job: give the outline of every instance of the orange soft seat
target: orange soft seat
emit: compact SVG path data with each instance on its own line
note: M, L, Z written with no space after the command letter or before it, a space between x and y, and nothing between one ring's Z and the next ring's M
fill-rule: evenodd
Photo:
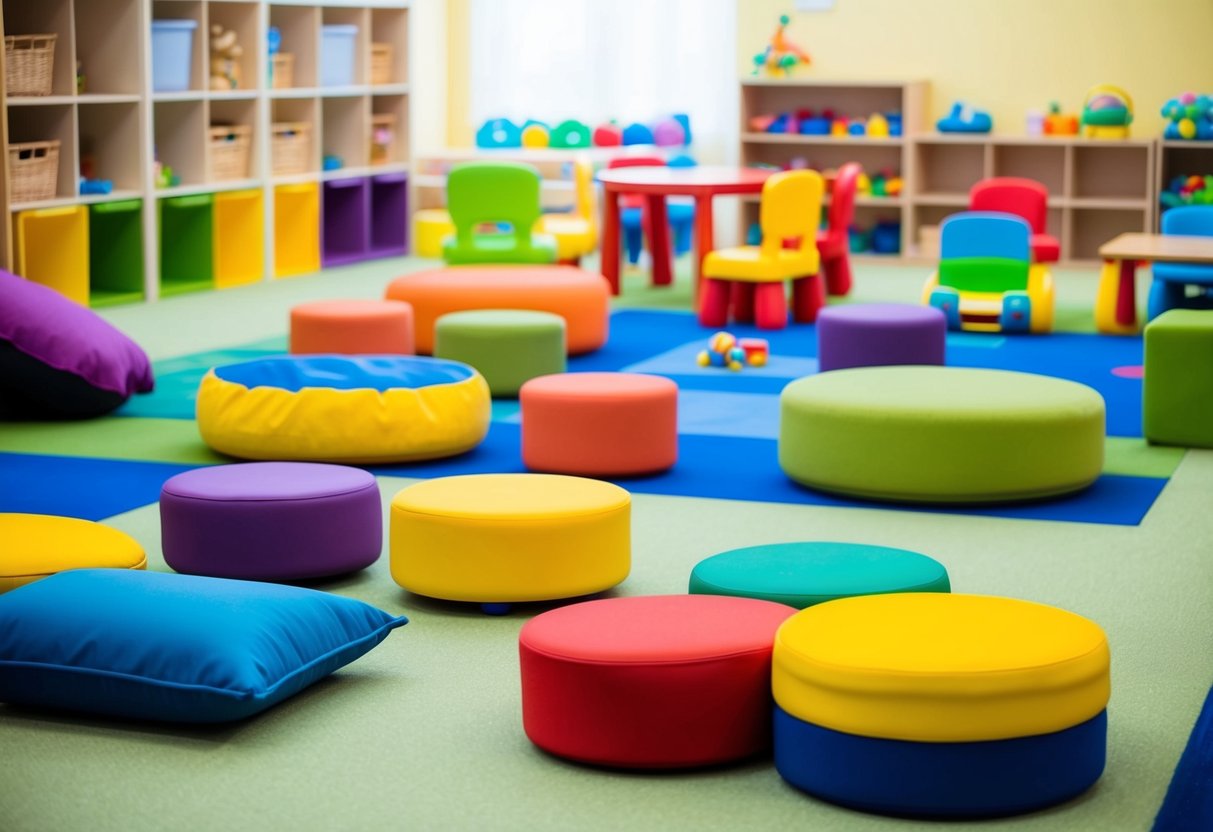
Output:
M436 319L446 313L477 309L526 309L553 313L565 318L568 354L586 353L600 348L607 341L609 286L601 275L570 266L468 266L443 268L404 275L391 282L386 291L386 298L405 301L412 305L415 317L415 347L418 354L432 354Z
M327 300L300 304L292 308L290 314L290 352L294 354L414 354L413 310L406 302L379 300Z

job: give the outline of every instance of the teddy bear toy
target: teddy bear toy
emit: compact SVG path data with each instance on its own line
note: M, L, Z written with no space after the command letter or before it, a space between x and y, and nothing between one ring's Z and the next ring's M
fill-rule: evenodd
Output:
M233 90L241 88L241 71L239 61L244 49L237 43L237 33L233 30L228 30L217 24L211 27L210 52L210 90Z

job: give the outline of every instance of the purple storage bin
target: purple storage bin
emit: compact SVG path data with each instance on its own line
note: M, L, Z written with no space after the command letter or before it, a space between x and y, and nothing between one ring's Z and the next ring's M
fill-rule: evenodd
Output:
M368 258L370 250L369 193L368 180L364 178L352 178L327 181L323 184L322 205L322 264L326 267L356 262Z
M375 176L370 179L371 228L370 251L373 257L404 255L407 251L407 188L408 178L406 173L390 173Z

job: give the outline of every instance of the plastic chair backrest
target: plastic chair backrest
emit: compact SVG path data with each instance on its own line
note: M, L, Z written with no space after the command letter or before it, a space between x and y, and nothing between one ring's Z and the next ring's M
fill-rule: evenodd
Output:
M607 164L608 169L631 167L648 166L661 167L667 165L663 157L653 156L621 156L610 159ZM640 208L645 200L642 195L633 193L622 193L620 199L623 208Z
M535 168L527 164L508 162L473 162L456 165L452 168L447 178L447 202L451 220L455 227L458 248L474 248L474 233L478 225L489 223L509 223L520 248L530 248L531 230L540 215L540 176Z
M1026 220L1016 215L996 212L965 212L945 218L941 228L941 260L939 270L939 283L962 291L985 292L1001 292L1027 289L1030 269L1031 230Z
M819 221L824 190L824 180L818 172L810 170L794 170L774 174L766 180L761 194L760 225L762 232L761 257L776 258L785 240L799 238L801 252L816 250L816 233Z
M1205 205L1195 205L1191 206L1178 206L1165 211L1161 216L1161 230L1163 234L1195 236L1213 236L1213 206Z
M1043 184L1031 179L1015 177L996 177L980 181L971 188L969 210L974 211L993 211L1014 214L1027 221L1033 233L1042 234L1046 232L1048 190Z
M586 220L593 230L596 226L597 209L593 181L593 169L590 160L584 156L578 156L573 163L573 169L575 188L575 208L576 214Z
M854 214L854 206L858 180L863 168L857 163L851 162L841 166L836 173L831 194L831 202L828 214L828 226L830 230L845 234L852 223Z

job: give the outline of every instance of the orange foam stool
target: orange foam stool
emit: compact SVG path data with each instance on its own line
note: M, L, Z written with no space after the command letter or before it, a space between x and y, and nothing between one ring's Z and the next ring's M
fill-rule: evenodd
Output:
M416 349L419 354L432 354L435 323L438 317L451 312L478 309L524 309L554 313L565 318L568 354L591 353L607 341L609 286L601 275L570 266L467 266L442 268L404 275L391 282L386 291L386 298L405 301L413 306L416 324Z
M352 355L399 354L412 355L414 351L414 313L410 304L395 300L328 300L301 304L292 308L290 314L290 354L343 354Z
M677 384L664 377L640 374L605 373L575 373L543 376L526 382L520 390L522 451L523 463L531 470L588 476L625 476L655 473L672 467L677 459Z

